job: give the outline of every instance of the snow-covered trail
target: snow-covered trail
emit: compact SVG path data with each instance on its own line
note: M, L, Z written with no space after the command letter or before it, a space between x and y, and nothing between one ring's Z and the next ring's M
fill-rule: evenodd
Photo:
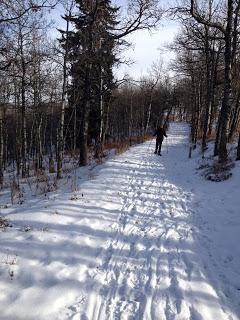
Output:
M98 266L99 273L96 277L98 284L90 295L86 313L90 319L176 319L185 315L188 310L190 320L194 310L190 310L186 304L179 285L180 274L184 277L191 276L185 271L189 269L189 263L180 258L179 246L183 246L186 242L191 240L191 228L188 224L188 203L191 199L191 195L178 188L167 179L164 159L152 154L149 142L144 145L137 147L111 163L111 170L118 172L110 175L117 182L121 176L124 180L118 184L117 193L121 200L122 206L119 213L118 222L114 226L116 233L108 242L102 254L102 263ZM181 141L179 134L184 136L184 132L179 133L179 129L174 131L169 139L170 147ZM119 170L114 168L117 163ZM106 180L107 185L111 182Z
M6 235L2 245L5 250L18 251L20 263L15 269L16 279L11 281L12 288L8 288L5 297L0 297L0 304L11 301L11 309L4 309L2 319L117 320L240 320L237 288L234 296L232 287L222 286L221 280L222 270L212 260L214 248L211 238L204 233L207 229L204 215L199 214L199 199L209 200L205 188L208 182L199 187L199 177L193 177L192 166L187 158L188 125L176 123L171 125L168 140L168 151L164 140L162 157L153 154L154 142L147 142L132 148L127 152L108 161L88 180L82 183L76 199L70 199L70 194L61 194L47 201L39 208L39 204L30 208L32 232L19 234L17 230ZM21 226L30 219L19 211L8 212L10 218ZM229 296L223 292L223 287L228 289ZM47 232L41 232L47 223ZM0 281L0 292L4 286ZM209 224L209 232L214 231Z
M94 272L92 290L89 294L84 307L86 319L146 319L172 320L229 319L230 311L224 310L221 299L205 274L204 266L200 259L197 245L194 242L191 204L193 200L193 193L172 181L171 177L177 178L181 181L187 180L185 164L187 152L183 145L187 145L188 128L180 125L172 125L168 142L169 152L166 156L166 147L163 152L164 156L160 158L152 153L153 145L148 143L134 148L130 151L107 164L105 171L105 182L102 188L105 197L109 192L112 196L112 185L115 189L115 197L120 198L121 204L117 219L111 226L115 231L99 254L100 262ZM107 198L110 203L114 200Z

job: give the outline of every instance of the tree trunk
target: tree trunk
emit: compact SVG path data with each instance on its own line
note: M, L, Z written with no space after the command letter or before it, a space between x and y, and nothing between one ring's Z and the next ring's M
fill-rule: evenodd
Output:
M211 104L211 108L209 124L208 135L211 136L214 122L216 118L216 109L215 94L217 77L219 61L221 49L221 45L219 49L216 53L216 56L214 60L213 58L212 71L212 93L211 100L212 98Z
M27 173L27 158L26 160L27 154L27 141L26 122L26 96L25 85L26 87L25 78L25 71L24 71L23 75L21 93L22 98L21 113L21 154L22 172L22 176L23 178L26 177ZM25 70L25 66L24 69Z
M77 140L77 134L78 136L77 131L77 108L75 103L74 107L73 116L74 116L73 123L73 152L74 156L76 156Z
M240 131L239 134L238 144L237 151L237 155L236 160L240 160Z
M214 148L214 156L218 156L219 154L219 145L220 141L221 129L221 112L219 115L217 127L217 131L216 136Z
M0 106L0 185L2 185L3 181L3 174L4 170L3 165L3 154L4 148L3 131L3 112L2 108L4 107Z
M80 150L79 166L84 166L88 164L88 134L89 120L90 102L88 99L84 104L82 112L82 117L80 133L80 146L79 144Z
M67 17L66 22L67 22L66 29L66 50L64 55L63 64L63 76L62 93L61 108L60 125L58 141L57 163L57 179L61 178L62 169L62 165L64 148L64 129L65 115L65 111L67 104L67 62L68 56L69 28L69 20ZM70 15L70 11L68 14Z
M85 83L85 95L82 110L82 114L80 134L80 153L79 164L80 166L84 166L88 164L88 136L89 118L90 106L91 88L91 84L90 82L92 65L90 63L87 68L86 72Z
M108 129L109 115L110 103L111 99L109 99L106 104L105 113L104 120L105 124L104 125L104 129L102 141L103 146L105 145L106 135Z
M203 154L207 147L207 136L209 121L209 116L211 108L211 103L212 87L211 80L212 82L211 71L211 63L213 63L210 58L209 38L208 36L209 28L210 27L205 27L206 32L205 35L205 49L206 69L206 97L204 121L203 127L202 146L202 152Z
M21 82L21 160L22 178L26 177L27 173L27 139L26 118L26 66L23 49L23 39L21 34L20 40L20 44L21 64L22 71Z
M237 98L237 99L234 110L231 122L229 135L228 138L229 142L233 137L235 131L236 131L238 123L240 110L239 104L240 100L240 93L239 91Z
M229 119L231 108L230 101L232 81L231 77L232 61L232 34L233 12L233 0L228 0L228 15L226 31L225 36L225 46L224 59L225 63L224 74L224 94L222 103L221 114L221 130L219 146L219 162L223 162L227 161L228 157L227 151L228 131Z
M99 66L100 72L100 94L99 113L99 121L98 119L99 124L96 142L96 149L95 156L96 158L100 158L102 156L103 148L103 140L104 114L103 92L103 69L101 65Z
M43 161L43 157L42 142L41 131L43 118L42 117L42 113L40 116L40 119L37 132L38 140L38 154L37 159L38 169L42 169Z

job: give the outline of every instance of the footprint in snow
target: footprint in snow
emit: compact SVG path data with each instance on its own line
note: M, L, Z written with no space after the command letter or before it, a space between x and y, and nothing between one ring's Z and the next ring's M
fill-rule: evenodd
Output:
M224 263L226 264L232 262L234 259L234 257L230 255L228 256L224 259Z
M199 312L193 308L190 308L190 320L203 320L203 319Z

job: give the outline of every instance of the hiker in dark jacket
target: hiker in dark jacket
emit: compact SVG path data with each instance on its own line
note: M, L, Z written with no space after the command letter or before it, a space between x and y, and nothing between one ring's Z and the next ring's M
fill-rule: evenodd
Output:
M163 127L164 126L159 126L156 131L155 130L154 136L156 136L156 143L155 154L157 154L161 156L161 148L164 137L164 136L167 137L165 130Z

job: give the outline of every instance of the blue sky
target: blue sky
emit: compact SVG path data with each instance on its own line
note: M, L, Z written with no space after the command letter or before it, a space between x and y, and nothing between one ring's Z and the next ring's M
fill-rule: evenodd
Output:
M123 64L117 72L118 76L122 76L126 73L135 78L139 78L147 74L153 62L155 62L161 59L163 60L165 66L174 58L174 54L166 49L166 44L171 42L174 38L178 31L178 26L176 22L165 20L159 28L160 29L151 33L147 31L140 31L135 33L128 37L128 40L133 43L133 46L128 49L124 54L125 57L130 59L135 62L129 66Z
M129 66L127 65L121 65L119 69L116 71L117 77L122 77L126 73L132 77L138 79L142 76L146 75L152 64L157 61L161 59L163 60L165 66L174 58L174 54L166 49L166 44L172 42L174 38L178 31L179 27L176 21L175 21L166 18L162 20L161 25L157 31L156 30L150 33L147 31L139 31L132 34L127 38L133 45L124 54L125 57L131 59L134 63ZM168 8L175 5L176 0L159 0L159 5ZM113 0L113 3L120 6L126 6L128 0Z

